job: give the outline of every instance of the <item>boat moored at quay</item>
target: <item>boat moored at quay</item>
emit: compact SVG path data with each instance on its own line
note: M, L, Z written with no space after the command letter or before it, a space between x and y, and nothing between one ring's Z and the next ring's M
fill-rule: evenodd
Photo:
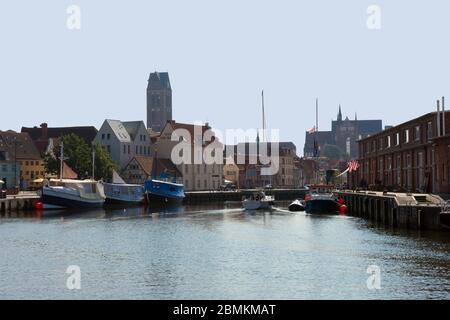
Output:
M103 185L97 181L89 180L59 179L52 179L44 182L44 185L39 192L42 201L43 209L66 209L89 208L97 208L102 207L105 202L106 197L103 189Z
M333 193L334 186L330 185L314 185L310 187L310 192L305 198L305 209L306 213L315 214L335 214L340 212L340 208L344 204L339 202L339 200Z
M106 204L127 205L141 205L144 201L144 186L137 184L128 184L120 177L116 171L113 171L112 183L103 183L106 200Z

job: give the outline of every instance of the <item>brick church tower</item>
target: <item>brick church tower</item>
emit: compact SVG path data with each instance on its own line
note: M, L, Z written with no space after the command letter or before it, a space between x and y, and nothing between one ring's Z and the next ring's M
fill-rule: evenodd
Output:
M155 72L150 74L148 81L147 92L147 128L151 128L154 132L161 132L168 120L172 120L172 92L168 72Z

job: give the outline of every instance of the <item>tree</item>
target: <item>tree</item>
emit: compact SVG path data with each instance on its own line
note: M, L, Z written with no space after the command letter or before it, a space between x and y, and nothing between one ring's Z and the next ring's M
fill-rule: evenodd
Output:
M99 144L94 144L95 158L95 177L99 179L108 179L112 177L113 170L117 170L118 168L115 162L111 158L109 153ZM92 167L92 161L91 164Z
M65 163L82 179L87 178L92 176L92 150L95 150L95 177L107 179L112 176L112 170L117 168L115 164L108 153L103 148L97 144L93 146L89 146L82 138L74 134L67 134L69 135L62 136L60 140L64 143L64 153ZM53 174L60 174L60 144L56 144L51 153L47 153L44 157L44 163L46 171Z

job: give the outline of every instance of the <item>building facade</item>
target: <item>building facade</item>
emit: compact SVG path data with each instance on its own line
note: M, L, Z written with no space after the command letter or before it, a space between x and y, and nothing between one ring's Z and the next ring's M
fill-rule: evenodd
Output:
M128 121L112 120L106 119L97 134L93 142L102 146L110 155L113 161L118 165L121 170L130 162L133 157L138 156L144 156L149 157L152 155L151 140L148 132L143 121Z
M167 72L155 72L150 74L148 81L147 92L147 128L151 128L154 132L161 132L168 120L172 120L172 91L169 76Z
M158 158L155 164L155 158L151 157L135 156L125 167L122 172L122 177L127 183L138 184L144 184L146 180L150 179L154 176L158 179L166 179L170 181L174 181L178 183L182 183L183 181L181 172L177 168L169 159L162 159Z
M450 175L449 171L450 161L450 112L432 112L411 120L359 141L359 169L349 175L349 185L355 187L394 191L403 191L437 193L450 193Z
M337 146L344 157L355 159L358 155L358 146L357 141L364 138L382 131L382 120L358 120L356 116L354 120L351 120L347 117L343 119L341 107L340 105L339 108L337 119L332 121L331 126L331 131L322 131L306 132L304 151L304 156L309 158L319 156L321 151L325 145L330 145Z
M223 172L224 180L232 182L235 186L239 188L240 184L239 183L239 169L238 165L234 162L234 157L230 157L225 160L225 163L223 167Z
M223 152L223 146L219 140L215 137L208 124L203 125L199 125L180 123L172 120L167 122L158 139L154 147L157 158L171 159L173 162L172 153L174 148L178 148L183 145L188 152L181 151L177 154L185 159L179 163L175 163L182 176L183 183L186 191L203 190L218 190L223 181L223 158L220 156L220 162L209 163L204 160L203 156L207 150L206 148L210 149L214 148ZM208 132L212 134L211 139L207 139L204 134Z
M42 156L48 151L51 151L54 144L63 136L70 134L74 134L78 136L83 139L86 144L90 145L95 138L98 131L95 127L91 126L63 127L48 127L48 123L43 123L38 127L22 127L21 132L24 133L28 133L31 138Z
M40 186L40 183L34 180L43 179L45 175L44 162L39 152L28 133L18 133L10 130L8 131L0 131L0 157L2 164L0 175L7 180L7 184L8 188L17 186L22 190L27 190L34 189Z

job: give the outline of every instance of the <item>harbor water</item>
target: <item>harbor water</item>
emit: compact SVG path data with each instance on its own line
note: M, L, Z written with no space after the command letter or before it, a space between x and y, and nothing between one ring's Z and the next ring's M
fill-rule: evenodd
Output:
M9 214L0 216L0 299L450 299L450 233L442 231L431 232L389 229L371 224L359 218L335 215L312 215L288 212L286 203L279 203L274 210L265 212L244 212L238 202L217 205L189 206L172 209L155 209L135 208L78 212L55 212L50 217L33 213ZM80 289L72 289L68 284L70 266L78 266ZM372 270L379 270L373 282Z

